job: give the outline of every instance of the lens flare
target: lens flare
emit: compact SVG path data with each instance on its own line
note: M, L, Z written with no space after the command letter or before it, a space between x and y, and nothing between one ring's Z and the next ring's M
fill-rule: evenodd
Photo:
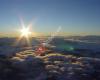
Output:
M30 30L31 26L32 28L32 23L30 23L26 28L25 26L22 19L21 20L21 25L22 29L20 29L20 34L21 34L17 40L15 44L16 45L18 45L21 40L22 42L22 43L26 42L24 43L27 44L28 46L32 46L31 45L30 41L31 43L30 38L32 36L32 32ZM22 40L23 40L24 41L22 41Z
M29 27L25 28L25 27L21 29L21 33L23 37L27 37L32 33L29 31Z

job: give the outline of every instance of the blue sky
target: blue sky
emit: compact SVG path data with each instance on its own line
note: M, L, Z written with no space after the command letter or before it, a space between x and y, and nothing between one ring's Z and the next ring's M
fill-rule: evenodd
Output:
M59 26L63 26L62 27L61 33L63 33L66 35L71 35L69 34L76 35L100 35L100 0L0 0L0 32L3 33L16 32L17 34L17 29L21 28L20 17L22 17L26 26L32 21L34 25L33 24L32 29L36 32L45 34L54 32Z

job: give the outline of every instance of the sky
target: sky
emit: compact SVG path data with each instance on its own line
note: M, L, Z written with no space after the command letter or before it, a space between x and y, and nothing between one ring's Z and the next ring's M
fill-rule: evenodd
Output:
M0 35L5 34L15 35L17 34L19 29L21 29L21 19L22 19L26 27L28 24L33 23L32 28L31 28L33 32L40 34L38 35L48 34L52 34L56 31L59 26L61 26L61 31L59 32L63 35L100 35L100 0L0 0Z

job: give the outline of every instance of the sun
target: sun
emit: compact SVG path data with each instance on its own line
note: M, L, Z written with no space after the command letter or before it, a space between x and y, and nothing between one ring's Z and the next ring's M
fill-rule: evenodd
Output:
M25 27L27 28L23 27L21 30L21 34L23 37L27 37L30 36L31 32L29 29L29 27Z
M23 27L18 30L20 33L20 35L17 39L15 43L15 45L16 45L20 44L18 43L22 41L22 43L25 43L25 45L31 46L31 41L33 34L32 30L31 32L32 28L32 22L27 26L25 26L23 20L21 18L21 27Z

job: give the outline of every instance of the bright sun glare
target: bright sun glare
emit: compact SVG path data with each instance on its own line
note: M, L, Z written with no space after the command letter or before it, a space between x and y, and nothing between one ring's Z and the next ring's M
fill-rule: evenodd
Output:
M31 45L30 41L31 42L30 40L33 34L34 33L30 31L32 30L30 30L32 26L32 23L30 23L26 28L25 26L22 19L21 20L21 24L22 28L20 30L20 34L21 34L19 38L17 40L15 44L16 46L19 42L19 41L24 39L23 43L25 40L25 44L26 42L30 47Z
M21 33L23 37L27 37L32 33L29 31L29 27L25 28L25 27L21 29Z

